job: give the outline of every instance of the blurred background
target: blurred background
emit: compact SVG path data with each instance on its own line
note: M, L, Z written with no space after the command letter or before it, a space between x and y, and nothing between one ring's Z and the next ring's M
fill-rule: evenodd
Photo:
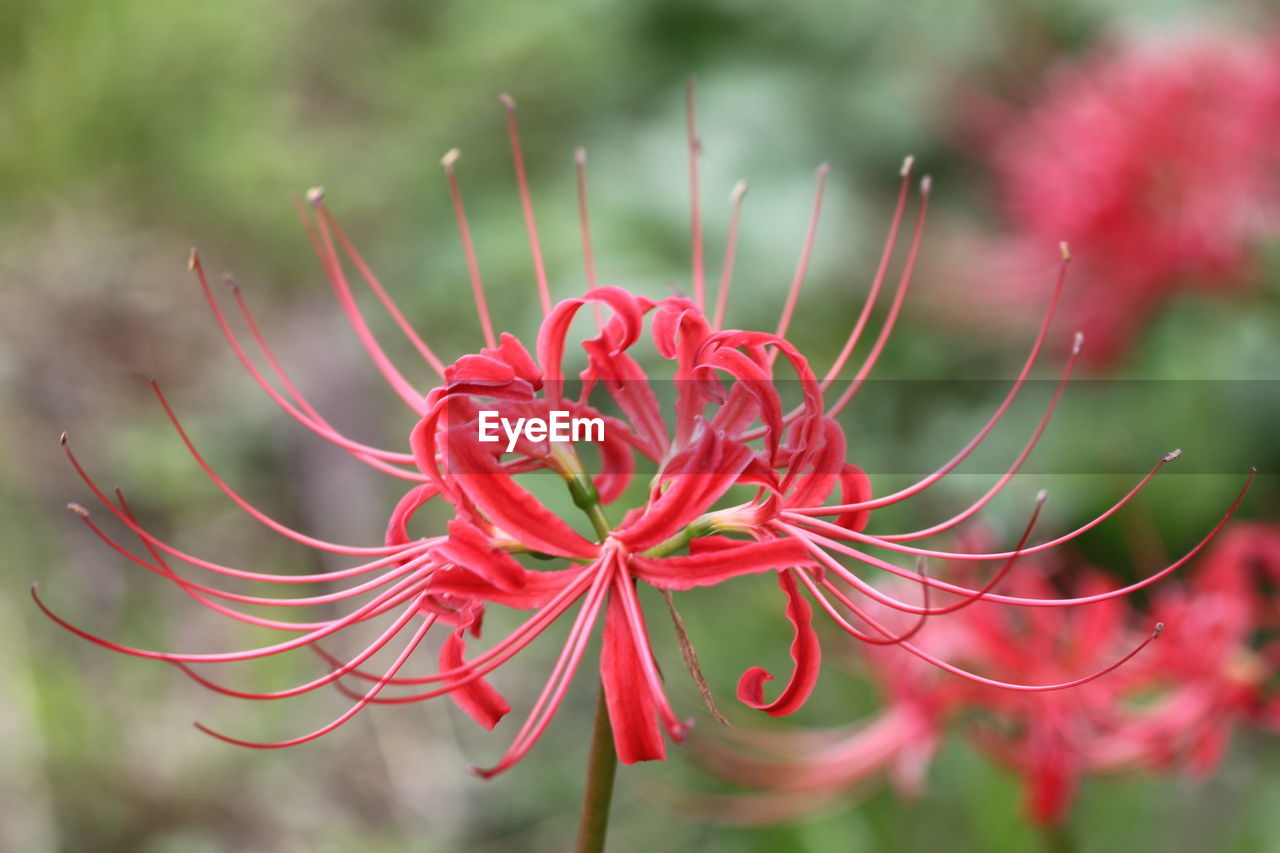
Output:
M169 667L112 654L57 629L30 602L31 582L71 620L123 643L197 651L245 647L261 637L219 618L105 548L62 506L90 499L57 446L63 429L104 485L120 484L145 522L186 550L256 571L303 572L336 567L243 517L193 465L146 384L158 379L213 466L259 506L300 529L340 541L377 542L400 489L285 418L238 367L185 267L194 244L211 274L234 273L276 350L320 409L361 440L400 450L413 423L372 369L344 322L290 202L315 184L422 335L447 359L476 349L480 336L439 158L452 147L497 325L531 339L539 313L498 93L516 97L554 296L577 294L586 282L578 240L573 149L586 146L599 277L657 297L688 289L683 86L697 75L709 275L718 276L731 186L748 179L731 325L773 328L805 230L817 164L833 167L814 262L791 336L823 367L839 349L867 290L887 227L905 154L934 177L933 208L915 291L875 376L886 381L851 412L851 455L884 491L945 462L983 420L1020 364L1052 282L1060 238L1071 240L1077 261L1051 351L1034 376L1055 379L1074 330L1088 335L1081 393L1067 398L1036 455L985 517L986 530L1016 538L1037 489L1051 490L1041 530L1068 530L1106 509L1164 452L1180 446L1187 455L1122 514L1081 540L1071 559L1132 579L1190 548L1221 517L1251 464L1262 470L1239 515L1268 525L1277 519L1280 410L1280 256L1277 245L1280 22L1270 2L1048 0L892 3L873 0L492 3L2 0L0 19L0 489L0 849L125 851L562 850L573 835L595 690L588 668L535 753L512 772L485 784L464 771L501 753L516 722L487 737L445 702L372 709L322 741L272 753L235 749L192 730L194 719L246 736L284 737L326 721L345 705L339 694L250 704L207 693ZM918 794L909 797L874 779L815 814L773 827L731 827L662 805L681 789L722 790L677 747L666 764L622 769L610 850L1036 850L1043 834L1024 808L1021 776L955 732L946 736ZM1065 824L1079 850L1280 850L1280 739L1242 714L1219 763L1198 777L1179 767L1085 779ZM771 584L743 582L681 599L682 611L722 708L747 666L783 667L790 635ZM1043 392L958 476L871 525L888 532L943 519L983 492L1034 426ZM787 726L837 726L874 714L878 701L853 649L828 658L815 699ZM534 699L557 648L545 642L496 680L519 712ZM317 662L303 654L226 677L265 690L311 677ZM714 726L686 678L671 691L703 729ZM659 657L678 667L671 630L658 631ZM734 723L767 726L738 707Z

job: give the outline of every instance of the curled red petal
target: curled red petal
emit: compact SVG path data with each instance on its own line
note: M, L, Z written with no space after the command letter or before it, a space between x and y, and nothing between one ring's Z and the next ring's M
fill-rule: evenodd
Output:
M477 678L463 682L463 675L444 680L446 687L462 681L448 694L457 705L483 727L490 730L511 710L510 705L498 691L483 679ZM441 671L457 670L465 666L465 629L461 627L451 633L442 645L439 661Z
M773 676L761 667L752 667L743 674L738 685L738 698L747 705L776 717L788 715L799 709L811 694L819 673L821 656L821 647L811 623L813 611L800 592L794 578L790 572L779 573L779 584L788 597L787 615L796 632L790 649L794 667L789 682L776 699L769 703L764 700L763 687L766 682L773 680Z

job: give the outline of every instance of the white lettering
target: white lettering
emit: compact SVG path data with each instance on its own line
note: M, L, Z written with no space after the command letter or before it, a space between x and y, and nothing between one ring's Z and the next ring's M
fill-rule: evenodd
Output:
M521 429L527 419L522 417L517 419L514 428L512 426L509 420L505 418L501 419L504 430L508 438L507 453L513 452L520 435Z
M499 426L507 439L506 452L513 452L521 437L533 442L567 443L581 441L604 442L604 418L575 418L566 410L552 410L549 419L534 417L506 418L493 411L480 411L477 423L477 435L480 442L491 443L500 441Z
M490 443L499 441L499 436L496 432L499 426L497 413L492 411L481 411L479 414L478 433L478 441ZM491 435L490 430L494 431Z
M571 440L569 431L571 419L569 411L557 410L553 410L550 415L548 440L552 442L567 442Z
M574 418L572 424L572 442L585 441L604 442L604 422L602 418ZM579 431L580 427L585 434L580 436Z

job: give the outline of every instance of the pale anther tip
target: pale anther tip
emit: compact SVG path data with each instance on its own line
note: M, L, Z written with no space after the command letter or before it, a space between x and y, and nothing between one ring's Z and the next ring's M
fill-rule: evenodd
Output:
M198 253L196 248L192 247L189 254L188 261L188 271L194 270L198 263Z
M1072 352L1073 355L1079 355L1083 347L1084 341L1084 333L1078 330L1075 334L1073 343Z
M448 150L442 158L441 163L447 171L451 171L461 154L460 149L455 147Z
M323 202L325 194L325 188L317 186L309 189L305 195L307 201L311 206L315 207Z
M739 202L746 194L748 187L747 181L743 180L739 180L732 189L730 195L730 200L733 204Z
M575 162L579 165L585 165L587 158L586 151L584 147L579 146L575 150Z
M1162 622L1158 622L1155 627L1153 633L1153 639L1160 637L1163 632L1165 628L1165 624Z
M921 179L920 186L920 193L923 195L927 195L930 193L932 185L932 178L930 175L926 175Z
M830 163L823 161L817 169L817 175L821 178L826 177L829 173L831 169Z
M1064 261L1071 261L1071 253L1069 244L1065 241L1060 241L1059 246L1063 262Z
M89 511L81 505L73 502L66 503L66 508L73 513L83 518L89 518Z
M1037 504L1043 504L1047 499L1049 494L1047 489L1042 489L1037 492L1035 500Z
M62 446L66 446L68 442L68 435L66 431L63 431L60 436L60 443Z
M914 155L907 155L904 159L900 168L900 176L904 178L909 175L914 165L915 160Z
M510 94L503 92L498 97L500 101L508 111L514 111L516 107L516 103Z
M1182 451L1180 448L1169 452L1170 453L1165 454L1164 459L1165 462L1170 462L1178 458L1182 455Z

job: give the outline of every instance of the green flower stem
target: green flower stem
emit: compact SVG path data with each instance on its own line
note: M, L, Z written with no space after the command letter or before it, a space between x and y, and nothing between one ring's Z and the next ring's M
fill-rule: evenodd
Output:
M612 795L618 762L603 686L599 694L588 763L587 775L575 853L604 853Z

